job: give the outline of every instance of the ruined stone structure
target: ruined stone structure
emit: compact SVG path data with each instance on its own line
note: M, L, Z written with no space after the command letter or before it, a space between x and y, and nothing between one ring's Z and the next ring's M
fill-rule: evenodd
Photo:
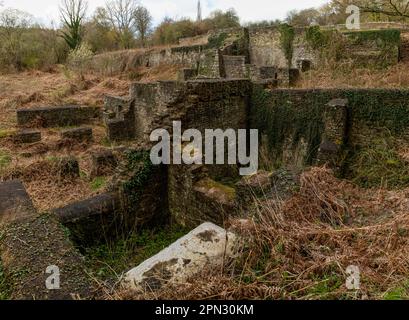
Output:
M100 119L100 109L97 107L73 106L65 106L63 107L47 107L27 109L21 109L17 110L17 122L19 126L24 126L39 125L43 127L51 127L76 125L85 123L89 123L93 119Z
M2 235L0 243L0 255L3 267L12 287L12 299L61 300L72 299L76 297L92 298L91 285L85 271L84 261L79 253L70 241L55 216L47 214L39 215L34 208L32 203L22 184L17 181L11 181L0 184L0 230ZM46 290L45 281L50 276L46 272L47 268L56 264L58 262L61 275L61 280L64 284L60 290Z
M17 298L66 298L74 294L90 297L90 286L83 274L81 257L65 234L63 226L70 230L71 240L80 245L95 243L115 237L119 230L125 233L171 221L193 228L208 220L221 225L230 217L244 211L251 201L248 193L262 194L265 188L274 188L288 194L288 183L296 179L261 170L256 176L242 178L238 176L239 165L153 165L148 154L153 145L149 138L154 129L166 129L173 135L173 121L180 121L183 130L196 128L203 134L206 129L258 129L261 143L275 168L289 168L295 171L310 165L326 163L340 171L344 169L349 150L361 146L362 136L377 135L375 128L384 127L394 134L407 131L409 127L409 92L402 90L301 90L277 89L277 85L287 87L300 71L305 71L319 62L319 56L305 38L305 30L295 30L291 62L282 49L280 31L274 28L256 30L238 29L226 30L210 35L206 44L168 49L142 56L135 64L154 66L167 61L180 64L184 69L178 81L165 81L150 83L132 83L127 97L106 97L103 117L108 139L115 142L128 141L135 146L121 150L124 161L119 161L112 152L97 152L92 155L94 176L105 170L116 170L108 192L55 210L49 215L38 215L21 183L13 181L0 184L0 228L4 235L0 240L0 251L6 273L12 277ZM82 125L100 118L100 112L96 108L73 106L69 107L17 110L18 125L24 127L39 124L45 127L55 126ZM64 281L69 284L63 291L51 292L44 289L44 269L57 258L65 266L76 266L66 270ZM90 128L80 127L62 131L61 138L83 141L92 139ZM58 174L80 176L79 161L68 157L59 162ZM37 131L20 131L15 136L16 143L29 143L41 139ZM393 47L388 59L397 61L395 37L397 33L392 33ZM371 42L373 34L366 34L362 40L360 50ZM32 242L45 244L33 253ZM380 57L378 48L373 47L372 56ZM26 265L33 266L28 274L23 272ZM53 242L46 240L53 234ZM24 239L23 245L17 237ZM357 42L356 33L352 37Z

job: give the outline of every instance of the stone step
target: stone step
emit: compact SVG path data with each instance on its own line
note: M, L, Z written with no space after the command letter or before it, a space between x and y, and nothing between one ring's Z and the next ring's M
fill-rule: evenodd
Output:
M42 136L40 131L32 130L23 130L16 132L13 137L14 142L17 143L21 143L26 144L33 143L41 141Z
M93 139L93 132L92 128L84 127L80 127L78 128L68 129L61 131L61 138L63 139L67 139L74 140L80 142L91 142Z
M73 125L79 125L90 122L93 120L100 118L101 114L100 108L96 107L80 106L63 106L59 107L39 107L27 109L17 109L17 122L19 126L32 127L32 126L49 127L61 127Z

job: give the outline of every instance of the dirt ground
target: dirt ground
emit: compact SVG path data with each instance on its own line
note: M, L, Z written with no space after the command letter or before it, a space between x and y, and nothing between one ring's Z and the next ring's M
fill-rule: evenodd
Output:
M129 88L130 80L117 77L103 78L96 75L86 75L82 78L74 77L61 68L56 67L54 72L49 73L38 71L30 71L17 74L5 75L0 75L0 179L12 179L16 178L22 180L38 210L43 211L63 206L69 203L87 198L103 190L108 177L90 178L91 168L90 150L102 147L112 147L105 139L105 129L101 123L94 123L90 125L93 130L93 141L87 144L63 145L59 142L60 132L63 128L54 128L40 129L42 136L42 142L25 145L15 144L9 136L16 130L16 109L21 108L32 108L44 106L55 106L71 104L103 107L103 99L106 94L122 96L127 95ZM50 167L55 160L67 155L75 156L79 161L81 173L79 178L66 180L57 179Z

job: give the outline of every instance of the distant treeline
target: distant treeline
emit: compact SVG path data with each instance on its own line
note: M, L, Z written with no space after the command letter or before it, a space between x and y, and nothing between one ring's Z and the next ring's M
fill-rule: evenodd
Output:
M148 10L139 4L138 0L108 0L105 6L97 8L92 14L88 14L88 4L86 0L61 0L60 9L61 20L56 28L47 28L34 23L34 18L28 13L10 8L0 9L0 71L46 68L59 63L65 63L71 54L76 60L85 56L108 51L175 44L181 38L192 37L205 34L212 30L240 27L240 18L234 9L223 11L218 10L213 12L206 18L200 21L194 21L188 18L174 19L167 17L156 27L152 27L152 18ZM343 24L348 16L347 8L350 4L350 0L333 0L319 8L312 8L299 11L290 11L284 21L275 20L247 23L246 27L266 27L286 23L296 26ZM361 8L361 22L372 21L397 21L404 22L409 16L409 7L401 0L388 1L384 0L376 1L356 0L355 4Z

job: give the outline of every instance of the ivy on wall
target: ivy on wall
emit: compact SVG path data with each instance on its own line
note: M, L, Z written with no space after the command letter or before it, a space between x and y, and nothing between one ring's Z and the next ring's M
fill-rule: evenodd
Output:
M291 90L284 90L266 91L262 87L254 85L251 112L251 128L258 128L267 139L268 148L277 166L284 164L279 162L283 159L283 151L293 150L302 139L306 144L305 165L313 164L316 157L324 127L323 119L326 103L335 98L347 98L349 110L349 126L353 128L348 138L347 155L344 161L342 175L365 187L372 187L381 185L386 185L391 188L396 187L409 186L409 163L399 155L399 142L402 135L409 130L409 90L367 89Z
M323 30L318 26L311 26L306 29L305 34L305 39L310 48L318 52L322 58L332 58L336 61L347 58L352 58L363 66L370 66L385 67L397 62L399 51L401 38L400 31L391 29L385 30L352 31L342 32L335 30ZM363 51L367 50L367 54L361 57L354 55L355 49L359 49L359 47L363 47ZM375 51L375 56L370 56L371 51Z
M294 28L291 26L287 24L282 24L279 26L280 38L280 44L288 63L288 67L291 68L293 55L294 48L295 32Z
M284 150L289 148L294 149L301 140L306 141L308 150L304 162L307 165L312 164L317 154L323 130L323 124L322 119L325 103L320 103L310 104L301 102L301 106L292 96L291 91L282 91L272 92L264 90L262 87L256 85L253 89L252 106L251 117L252 127L257 128L267 137L268 148L275 160L277 166L281 165L281 160ZM329 101L327 97L321 97L322 101Z

